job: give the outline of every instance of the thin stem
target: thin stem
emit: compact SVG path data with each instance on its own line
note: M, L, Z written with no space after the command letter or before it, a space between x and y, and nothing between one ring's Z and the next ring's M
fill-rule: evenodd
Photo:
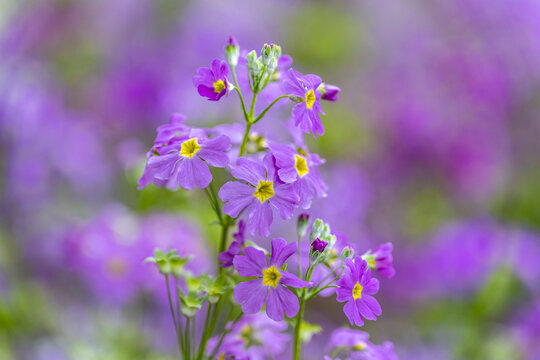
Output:
M190 335L189 337L190 331L190 322L191 318L187 316L186 320L185 339L185 357L184 355L185 360L189 360L191 358L190 349Z
M299 306L299 310L296 319L294 338L293 359L298 360L300 359L301 348L301 344L300 333L304 311L305 301L307 300L306 295L306 288L303 288L300 293ZM308 281L310 280L314 267L311 265L309 265L305 275L305 280Z
M254 119L253 123L255 123L262 119L269 110L281 99L288 97L288 95L282 95L277 98L269 105Z
M297 255L298 273L298 277L301 278L302 278L303 274L302 275L301 258L301 243L302 237L300 236L298 236L297 241Z
M245 119L247 120L248 116L245 106L245 104L243 98L243 97L239 88L237 84L234 88L234 90L238 93L241 104L243 114ZM233 77L236 77L235 72ZM235 78L235 82L236 84L236 80Z
M171 293L168 274L164 274L166 285L168 298L170 309L171 315L177 336L179 338L180 338L178 330L178 326L174 309ZM179 345L180 353L183 353L183 345L181 341L179 341Z
M246 125L246 129L243 138L240 148L239 157L243 156L245 153L247 141L248 141L249 137L250 130L253 124L251 122L247 122Z
M257 93L254 93L252 99L250 109L249 117L249 121L247 122L253 122L254 115L254 111L257 95Z
M182 314L181 309L181 304L179 295L178 278L174 276L175 282L175 291L177 319L177 327L178 325L177 333L177 337L179 342L182 349L184 349L184 345L182 333L183 333L183 327L181 319Z
M211 317L212 304L209 303L208 306L205 322L202 336L197 357L197 360L198 360L202 359L206 345L208 339L211 334L208 333Z

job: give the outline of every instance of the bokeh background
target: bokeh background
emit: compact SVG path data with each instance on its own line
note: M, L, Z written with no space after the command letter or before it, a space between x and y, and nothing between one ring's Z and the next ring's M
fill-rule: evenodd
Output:
M0 359L41 360L174 359L176 349L161 279L151 267L140 263L156 247L177 247L181 253L196 254L196 268L212 270L215 229L208 226L213 217L200 192L172 192L152 186L140 191L135 189L157 126L167 122L171 112L183 112L192 126L241 121L234 96L212 104L199 97L190 80L199 66L207 66L214 57L221 57L229 35L234 35L244 49L259 49L265 41L278 43L293 59L296 70L313 73L342 88L338 104L324 104L326 135L310 146L328 160L322 172L330 187L329 196L315 203L310 213L329 222L333 230L346 235L349 241L366 250L389 240L394 244L395 278L381 281L382 318L365 326L377 344L390 339L401 359L540 359L540 3L534 0L288 1L180 1L166 0L18 1L2 0L0 8ZM332 297L316 301L306 313L309 321L322 323L324 330L306 350L316 360L332 328L347 323L340 306ZM290 108L284 103L281 115L269 119L266 130L279 132ZM275 224L273 234L288 237L294 234L294 222Z

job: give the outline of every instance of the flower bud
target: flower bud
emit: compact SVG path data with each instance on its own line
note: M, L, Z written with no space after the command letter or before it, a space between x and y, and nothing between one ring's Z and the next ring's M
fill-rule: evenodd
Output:
M328 244L328 243L317 238L311 245L311 249L313 252L317 252L322 253L325 249Z
M299 238L303 238L306 234L310 223L310 215L306 213L303 213L298 216L297 223L297 234Z
M341 90L339 87L329 84L321 83L321 84L318 88L318 89L321 93L321 98L324 100L333 102L338 100L338 95Z
M255 51L256 50L253 50L247 54L246 57L246 64L249 71L253 73L256 66L257 59L257 55ZM259 71L255 72L256 73Z
M238 63L238 60L240 52L240 48L235 38L231 36L228 43L226 47L225 53L227 61L230 67L236 67Z
M262 61L264 65L268 66L269 63L273 56L271 55L273 54L272 50L273 44L270 45L265 43L262 48L261 51L261 55Z

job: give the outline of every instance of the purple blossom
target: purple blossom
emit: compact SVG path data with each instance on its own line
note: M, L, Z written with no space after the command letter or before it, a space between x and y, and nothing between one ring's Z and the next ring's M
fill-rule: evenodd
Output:
M233 262L235 268L242 277L256 277L248 281L239 283L234 289L234 299L241 304L242 311L247 314L259 313L266 301L266 312L269 318L276 321L282 321L285 313L289 317L294 317L299 309L299 302L297 296L286 286L297 288L309 287L310 283L300 279L290 273L278 270L285 264L286 260L296 252L297 247L296 243L287 244L285 240L280 238L274 238L272 242L272 255L268 264L264 252L248 246L244 251L245 255L236 256Z
M233 258L241 253L245 243L245 232L246 228L244 220L240 220L238 224L238 232L234 233L233 236L236 239L230 245L227 251L220 253L218 257L218 261L222 263L221 266L224 267L229 267L233 265Z
M393 350L393 344L389 342L385 342L383 346L376 345L369 341L369 334L363 331L343 328L334 331L331 336L328 346L329 349L335 349L340 348L344 349L339 354L346 355L345 359L358 360L398 360L397 356Z
M197 70L198 75L194 76L193 83L201 96L206 97L211 101L217 101L222 97L228 93L229 84L227 78L229 71L226 62L215 58L212 62L211 68L202 67Z
M270 319L262 313L251 315L244 315L232 328L229 334L227 334L217 352L217 359L221 356L225 359L267 360L269 353L276 359L282 354L290 340L290 335L286 333L287 328L287 324L283 322L276 322ZM208 348L212 350L219 340L219 336L210 339ZM271 343L267 339L272 339Z
M323 100L330 101L334 102L338 100L338 95L341 90L340 88L334 85L328 84L323 83L319 88L322 88L321 93L321 97Z
M288 78L284 79L283 84L283 89L286 94L295 96L299 98L300 102L293 107L292 114L296 126L300 127L305 133L313 132L314 137L324 134L324 129L319 114L325 115L320 104L321 92L317 89L322 82L320 77L312 74L304 75L294 71L293 69L289 69L288 74Z
M318 238L316 238L311 245L311 247L314 252L318 252L322 253L325 249L328 244L327 242L323 241Z
M350 322L351 325L363 326L364 322L362 317L369 320L376 320L376 316L380 316L382 312L380 305L372 295L378 292L379 286L379 282L376 278L371 278L371 271L367 265L366 261L357 255L354 260L346 259L346 267L345 272L338 282L338 287L336 290L338 302L346 302L343 309Z
M261 164L255 161L244 158L238 159L236 166L231 166L231 173L234 178L246 181L230 181L223 185L219 192L219 197L226 203L223 208L223 212L234 218L238 217L241 212L248 217L247 222L247 228L252 235L256 233L267 237L270 233L270 226L273 220L273 210L277 211L282 219L288 219L292 217L298 198L291 184L284 184L276 180L274 167L271 156L266 156Z
M374 269L382 275L388 278L392 278L395 274L395 270L393 267L393 258L392 253L393 247L392 243L386 243L376 248L373 252L369 252L363 257L367 262L370 268Z
M176 138L172 144L160 148L156 148L148 154L147 164L145 170L139 182L139 190L152 182L158 186L165 186L172 190L180 187L191 190L196 186L201 189L207 187L212 180L212 176L208 166L221 167L225 167L228 163L228 157L226 152L230 147L230 141L228 137L223 134L211 139L207 138L203 131L196 129L192 129L188 133Z
M315 154L312 154L301 148L296 149L290 145L284 145L272 143L270 149L274 157L277 170L277 174L280 180L286 183L292 183L295 191L299 197L299 205L305 209L310 208L313 197L319 198L326 197L327 193L328 187L322 179L317 165L323 164L326 161Z

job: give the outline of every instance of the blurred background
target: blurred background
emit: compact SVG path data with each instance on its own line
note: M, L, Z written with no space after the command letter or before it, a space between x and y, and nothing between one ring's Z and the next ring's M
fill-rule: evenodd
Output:
M328 160L322 173L330 188L328 198L316 201L309 214L323 218L362 251L390 241L394 244L395 278L381 280L382 318L363 327L377 344L390 339L401 359L540 359L540 3L534 0L290 1L180 1L166 0L20 1L0 0L0 359L40 360L174 359L177 353L161 276L142 260L158 246L196 255L194 268L212 271L216 230L208 225L214 218L200 191L170 191L152 186L135 190L158 125L166 123L172 111L187 114L189 125L205 126L242 120L235 96L212 104L198 96L191 80L199 66L208 66L214 57L221 57L229 35L234 35L243 49L259 49L265 41L278 43L294 60L294 69L315 74L343 89L338 104L324 103L326 134L310 147ZM348 322L334 296L313 302L307 313L308 321L323 323L323 330L306 349L317 360L331 330ZM261 130L280 132L291 108L285 103ZM274 224L273 234L293 239L294 221Z

